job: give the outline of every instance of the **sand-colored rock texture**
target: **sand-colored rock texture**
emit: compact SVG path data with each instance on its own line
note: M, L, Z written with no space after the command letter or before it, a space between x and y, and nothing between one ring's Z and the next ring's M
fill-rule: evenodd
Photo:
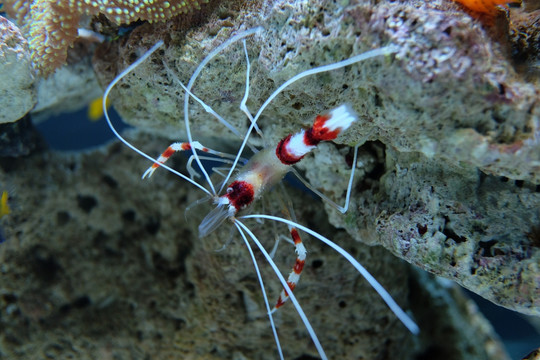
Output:
M521 42L514 42L504 18L490 26L463 11L459 5L444 1L382 2L375 5L321 1L304 2L280 1L257 3L258 8L222 9L219 16L200 28L188 31L173 22L161 28L140 27L124 43L107 46L95 66L104 83L159 39L165 39L165 47L120 84L113 96L115 106L127 121L141 128L183 138L183 92L174 77L186 83L197 64L212 50L238 29L262 25L266 29L247 40L252 68L249 108L254 112L279 85L304 70L345 59L367 50L389 44L399 45L399 51L393 56L375 58L338 70L306 78L292 85L276 98L260 117L259 124L271 143L299 127L308 125L315 115L344 102L350 103L362 119L336 141L349 145L361 144L360 178L353 194L353 207L345 217L335 213L329 214L334 225L345 227L358 241L384 245L396 255L433 273L453 279L469 289L500 305L528 314L539 314L540 305L538 228L540 224L540 119L538 70L512 57ZM237 107L244 94L245 60L241 44L232 46L208 65L194 86L193 92L238 128L245 131L250 123ZM299 165L314 186L340 198L344 192L349 155L347 148L333 150L327 147ZM190 114L194 136L210 144L238 143L235 135L227 131L199 106L193 105ZM522 45L521 51L527 51L529 65L534 52ZM124 59L125 65L119 65L117 59Z

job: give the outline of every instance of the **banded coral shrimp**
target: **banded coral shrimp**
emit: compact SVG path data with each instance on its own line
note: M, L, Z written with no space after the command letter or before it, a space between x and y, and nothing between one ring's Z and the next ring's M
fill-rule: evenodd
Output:
M265 109L284 89L303 78L349 66L374 57L393 54L396 50L392 45L363 53L344 60L304 71L286 81L273 92L254 116L246 106L250 90L250 61L244 39L259 32L263 29L256 28L236 34L213 50L196 68L187 85L180 84L185 91L184 106L184 121L188 142L171 144L157 160L137 148L122 137L114 128L107 113L106 104L109 93L120 80L143 62L164 44L159 41L141 57L117 76L108 86L103 97L103 106L108 124L118 139L139 154L153 162L152 166L142 175L143 179L151 176L160 166L202 190L216 205L199 226L199 236L204 237L216 230L225 220L231 221L238 231L250 254L258 279L280 359L284 357L273 315L289 298L312 340L318 354L323 359L328 358L315 331L293 292L305 262L306 251L297 231L311 235L340 254L361 274L383 299L390 309L413 335L419 332L418 326L397 304L390 295L360 263L344 249L324 236L290 219L265 214L243 214L245 210L269 188L278 183L295 163L299 161L322 141L333 140L358 119L350 105L341 105L315 118L312 127L284 137L280 142L260 150L253 150L257 153L240 170L236 170L245 148L249 143L250 134L254 131L260 132L257 121ZM195 82L205 66L219 53L242 39L246 63L245 92L240 104L240 109L249 120L250 126L236 155L231 156L209 148L193 140L190 128L190 98L199 104L233 133L240 135L239 131L192 92ZM248 219L269 220L282 223L288 226L297 255L295 266L287 279L281 273L270 254L261 243L256 235L243 221ZM284 290L272 309L255 256L250 245L250 240L255 244L278 278ZM223 180L216 187L205 168L197 151L223 157L223 162L231 165ZM189 177L166 165L165 161L173 154L180 151L191 151L188 167ZM354 166L350 176L345 205L338 205L315 189L311 190L343 213L347 210L354 174ZM203 178L210 190L195 180L196 175ZM197 164L201 176L191 167L192 161ZM356 163L356 146L353 163ZM235 178L230 182L235 171Z

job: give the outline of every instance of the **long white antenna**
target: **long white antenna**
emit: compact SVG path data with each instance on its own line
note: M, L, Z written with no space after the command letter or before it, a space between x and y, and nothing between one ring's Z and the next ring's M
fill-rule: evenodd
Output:
M222 51L233 43L239 40L252 35L263 30L263 27L258 27L242 32L232 37L213 50L199 65L194 72L187 85L187 90L190 92L197 78L202 70L211 59L215 57L218 53ZM189 121L189 96L186 92L184 100L184 119L188 140L188 142L192 143L192 136ZM208 183L213 193L216 194L216 191L210 179L209 175L204 168L195 150L192 148L193 155L196 161ZM245 142L244 140L242 150L245 146ZM234 164L236 165L238 161L238 157ZM240 153L239 158L241 155L241 151Z
M257 214L253 215L249 215L241 216L242 219L253 218L255 219L260 218L278 221L297 228L307 233L320 240L332 248L351 263L388 305L390 309L409 330L412 333L416 335L419 333L419 328L415 322L409 317L393 299L389 293L384 288L364 267L345 250L330 240L316 232L306 227L287 219L269 215Z
M273 318L272 312L269 303L264 284L256 259L249 243L242 229L239 224L239 221L235 221L234 223L242 237L247 248L249 252L257 274L258 279L261 289L265 303L267 311L276 343L281 360L284 359L282 350L277 332Z
M150 56L160 47L165 43L161 40L160 40L142 56L124 70L118 75L115 78L107 87L103 96L102 105L104 114L108 125L116 137L128 147L142 156L157 164L158 160L150 156L137 148L120 135L113 125L110 119L107 107L107 99L114 86L124 77L143 62ZM206 193L210 196L213 195L201 185L186 176L164 164L160 164L160 166L194 185Z
M293 292L289 290L288 294L290 299L303 322L305 327L309 334L319 354L323 360L328 359L317 336L313 328L295 296ZM273 260L266 250L256 237L247 226L237 219L235 221L251 238L255 243L264 256L278 278L284 288L288 290L289 286Z
M320 73L334 70L345 67L376 56L387 55L397 52L399 49L395 44L377 49L371 50L342 61L310 69L300 73L288 80L272 93L259 109L252 122L240 147L238 151L238 155L242 153L245 147L251 133L255 126L257 121L261 114L274 98L286 88L295 82L305 77ZM231 168L227 177L224 182L228 182L229 179L237 165L236 161Z

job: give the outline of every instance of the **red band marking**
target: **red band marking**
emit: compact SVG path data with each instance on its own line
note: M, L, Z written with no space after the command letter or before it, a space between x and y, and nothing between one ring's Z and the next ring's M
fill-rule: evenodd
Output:
M292 165L300 161L303 157L303 156L298 157L288 152L287 147L289 143L292 136L292 134L289 134L288 136L281 140L276 148L276 155L281 162L286 165Z
M316 139L316 134L314 134L314 131L312 127L305 132L303 141L305 145L310 146L317 146L320 142L320 141L317 137Z
M305 261L303 260L299 260L297 259L293 268L294 273L299 275L302 271L305 264Z
M287 283L291 291L295 291L294 290L296 286L297 285L293 282L291 282L287 281ZM286 289L285 290L287 293L288 296L288 293Z
M330 119L330 114L325 115L318 115L315 119L313 126L304 133L303 142L305 146L317 146L322 141L334 140L342 130L339 128L331 132L326 126L326 122ZM292 134L290 134L279 142L276 148L276 155L281 162L286 165L292 165L300 161L305 156L296 156L292 154L287 150Z
M173 154L175 153L175 150L170 146L162 153L162 157L163 157L167 159Z
M311 135L315 140L322 141L334 140L338 136L340 132L339 128L333 131L331 131L326 127L326 123L330 117L329 115L318 115L315 120L312 128L310 129Z
M278 299L278 300L275 306L275 308L278 308L282 306L282 304L283 306L285 302L282 299L280 295Z
M299 245L297 244L301 243L301 239L299 234L297 230L294 227L291 231L291 235L293 239L295 245Z
M253 185L245 181L235 181L229 185L227 189L227 194L223 195L228 198L231 205L238 211L244 208L250 204L254 199L254 190Z

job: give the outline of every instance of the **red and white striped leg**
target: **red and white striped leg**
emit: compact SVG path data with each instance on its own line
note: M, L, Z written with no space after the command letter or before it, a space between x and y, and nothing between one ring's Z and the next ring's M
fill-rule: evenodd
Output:
M300 278L300 275L304 267L307 252L302 242L299 234L296 228L292 227L290 229L291 234L295 247L295 251L297 255L296 261L292 271L289 275L287 282L289 289L284 288L281 293L274 308L274 312L278 308L282 306L289 299L288 291L294 291L295 288Z
M200 142L196 141L190 143L186 142L182 143L178 142L172 144L164 151L153 165L146 170L142 177L143 179L152 176L155 171L159 166L167 161L175 152L184 151L189 151L193 149L199 150L208 153L222 157L230 157L231 155L216 151L203 146Z

